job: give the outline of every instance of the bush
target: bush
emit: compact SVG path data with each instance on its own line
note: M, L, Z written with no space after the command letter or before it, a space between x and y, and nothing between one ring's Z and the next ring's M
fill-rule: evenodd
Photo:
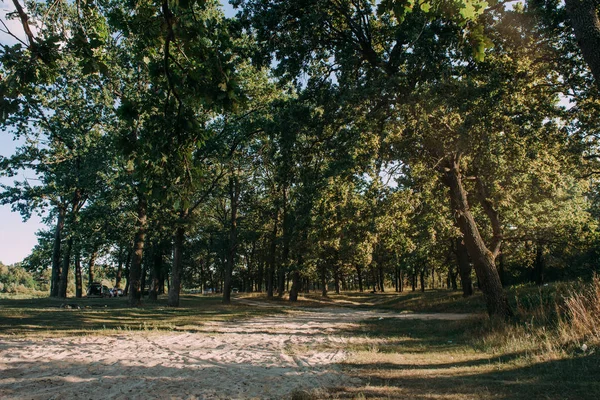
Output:
M18 265L8 266L0 264L0 292L11 293L26 293L26 292L39 289L36 281L33 275Z

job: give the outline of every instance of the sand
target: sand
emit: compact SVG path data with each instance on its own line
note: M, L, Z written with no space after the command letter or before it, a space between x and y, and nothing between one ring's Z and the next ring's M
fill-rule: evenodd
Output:
M468 316L457 314L397 314L339 308L309 310L291 310L287 313L234 322L217 322L205 324L190 332L164 332L144 331L110 335L70 336L62 338L34 339L20 338L0 339L0 399L246 399L250 398L271 399L289 399L293 392L359 385L360 381L344 374L340 365L348 356L345 349L352 336L360 332L359 322L368 318L427 319L461 319Z

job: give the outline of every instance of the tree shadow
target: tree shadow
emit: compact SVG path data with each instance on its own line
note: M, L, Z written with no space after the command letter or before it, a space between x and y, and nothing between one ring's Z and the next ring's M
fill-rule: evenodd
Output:
M490 360L465 361L454 363L433 364L417 366L391 363L377 364L348 364L345 369L354 376L368 378L367 384L359 388L348 388L334 392L336 396L343 398L352 398L359 392L367 398L379 398L383 396L391 398L427 399L436 398L500 399L504 400L521 399L600 399L600 356L594 354L565 359L545 361L520 367L518 362L513 362L524 355L514 354L494 362ZM411 373L413 369L424 370L431 369L431 374ZM487 364L492 368L487 368L485 372L477 372L476 367Z

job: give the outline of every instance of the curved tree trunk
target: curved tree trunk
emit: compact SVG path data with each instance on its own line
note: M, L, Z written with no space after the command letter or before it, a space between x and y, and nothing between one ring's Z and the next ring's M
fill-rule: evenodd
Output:
M128 297L129 305L135 307L139 306L141 303L142 290L141 285L141 272L144 245L147 226L147 201L143 195L139 195L136 226L136 230L134 238L133 253L129 274L128 284L129 290Z
M463 185L459 167L457 160L449 161L445 171L444 182L449 187L454 206L455 215L462 234L465 245L473 263L486 303L488 314L491 316L506 319L513 315L502 286L495 262L496 254L488 249L481 235L471 212L466 192ZM496 238L499 242L495 244L494 249L499 249L501 238Z

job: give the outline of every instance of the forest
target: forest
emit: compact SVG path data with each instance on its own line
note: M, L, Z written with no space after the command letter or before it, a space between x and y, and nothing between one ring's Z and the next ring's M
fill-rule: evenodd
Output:
M40 214L48 228L38 233L38 244L20 266L35 276L45 276L49 297L84 296L87 285L105 278L124 290L131 307L167 294L170 307L178 307L184 290L219 293L226 305L234 292L264 292L268 298L286 297L293 303L301 293L413 291L447 288L469 296L480 290L488 315L506 320L514 314L505 287L561 281L591 281L600 264L598 164L600 49L599 3L595 0L486 1L482 0L232 0L236 14L227 18L217 0L135 0L12 1L15 11L8 17L19 22L26 36L23 41L4 24L0 28L19 42L0 47L0 121L3 135L11 135L21 144L14 155L0 159L0 175L15 181L1 186L0 201L27 218ZM24 170L30 178L18 180Z

